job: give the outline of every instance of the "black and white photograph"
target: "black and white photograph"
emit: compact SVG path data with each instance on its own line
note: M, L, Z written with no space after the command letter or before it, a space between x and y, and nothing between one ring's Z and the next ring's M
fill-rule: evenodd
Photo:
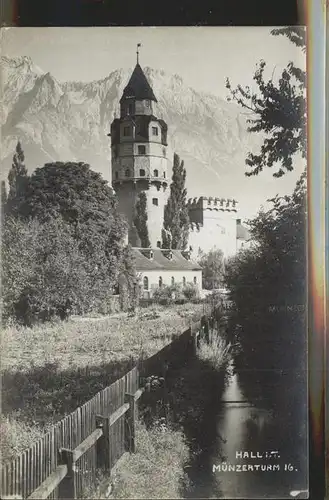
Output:
M303 26L223 27L2 27L1 46L1 282L2 286L1 423L1 499L230 499L309 498L308 470L307 303L307 251L306 30Z

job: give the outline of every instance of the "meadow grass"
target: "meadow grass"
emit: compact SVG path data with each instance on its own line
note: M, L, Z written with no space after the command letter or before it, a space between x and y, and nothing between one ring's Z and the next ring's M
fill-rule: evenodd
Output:
M151 356L170 342L172 335L180 334L189 326L190 322L203 314L203 304L186 304L167 307L159 306L142 309L134 316L125 313L103 318L73 318L64 322L47 323L30 328L13 326L4 329L2 335L2 413L1 426L2 460L10 460L33 444L49 426L62 418L90 399L98 392L128 372L138 359Z
M107 498L106 492L111 482L111 499L165 499L184 498L182 492L188 485L187 475L184 470L189 459L189 450L183 434L180 430L173 429L170 425L166 426L154 426L147 428L139 421L136 430L136 454L130 454L115 467L110 479L103 478L96 490L86 492L86 498L101 499Z
M221 370L228 362L230 358L231 354L231 344L227 342L224 338L219 335L214 335L210 337L210 343L206 342L205 339L201 339L200 343L197 350L197 355L200 360L207 362L210 366L216 370Z

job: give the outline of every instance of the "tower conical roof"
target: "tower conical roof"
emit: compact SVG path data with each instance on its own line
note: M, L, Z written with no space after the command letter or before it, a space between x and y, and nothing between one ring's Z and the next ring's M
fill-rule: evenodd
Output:
M132 97L138 100L142 100L147 99L157 102L157 100L149 83L140 65L137 63L132 74L128 83L124 90L120 101L125 98Z

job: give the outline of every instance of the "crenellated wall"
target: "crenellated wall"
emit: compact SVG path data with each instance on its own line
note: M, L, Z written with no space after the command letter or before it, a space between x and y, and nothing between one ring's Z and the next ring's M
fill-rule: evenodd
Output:
M189 217L191 222L190 227L189 244L192 248L192 252L193 258L197 258L200 251L206 253L217 248L222 250L226 258L236 253L237 249L237 230L238 208L238 203L235 199L230 199L206 197L201 197L188 200Z

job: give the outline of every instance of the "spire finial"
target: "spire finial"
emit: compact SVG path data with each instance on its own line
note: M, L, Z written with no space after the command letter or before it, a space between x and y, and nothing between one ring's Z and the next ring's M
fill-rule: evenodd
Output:
M139 64L139 47L141 47L141 43L138 43L137 45L137 49L136 53L137 57L137 64Z

